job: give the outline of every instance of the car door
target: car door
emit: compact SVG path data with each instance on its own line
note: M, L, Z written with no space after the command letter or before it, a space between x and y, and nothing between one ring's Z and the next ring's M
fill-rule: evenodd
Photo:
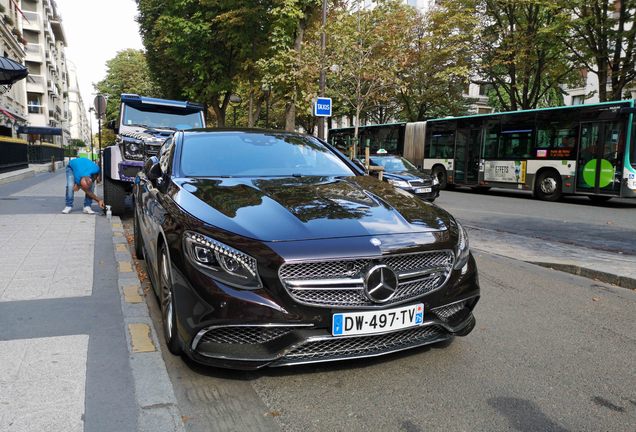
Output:
M151 181L144 175L140 177L140 207L141 211L139 215L140 229L148 253L146 258L149 262L149 268L156 268L157 258L157 241L162 230L161 226L165 210L161 204L163 198L165 182L169 182L171 165L170 160L174 150L173 139L168 139L162 146L159 152L159 162L162 169L163 176L155 181Z

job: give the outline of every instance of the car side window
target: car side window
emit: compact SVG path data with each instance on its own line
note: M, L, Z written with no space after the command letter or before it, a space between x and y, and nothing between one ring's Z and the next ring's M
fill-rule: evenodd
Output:
M160 165L163 173L170 174L172 157L174 147L172 138L169 138L162 146L159 153Z

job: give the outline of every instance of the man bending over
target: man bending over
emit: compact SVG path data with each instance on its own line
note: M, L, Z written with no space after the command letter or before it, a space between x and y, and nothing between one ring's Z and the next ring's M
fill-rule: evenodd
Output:
M99 166L93 162L85 158L75 158L70 161L66 169L66 177L67 181L66 188L66 206L61 213L68 214L72 211L74 196L74 192L77 192L81 188L85 193L83 212L87 214L96 214L91 208L92 200L95 200L101 208L104 208L104 202L101 198L94 194L94 183L98 178L100 171Z

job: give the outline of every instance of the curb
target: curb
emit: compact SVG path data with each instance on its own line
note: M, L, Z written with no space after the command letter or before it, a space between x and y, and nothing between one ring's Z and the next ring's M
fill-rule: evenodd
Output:
M575 265L555 263L541 262L527 261L526 262L543 267L552 269L588 278L597 280L631 290L636 290L636 279L630 278L587 268Z
M110 223L113 235L113 243L118 269L118 281L128 349L138 408L138 421L137 430L144 432L186 432L171 382L161 354L159 340L151 319L141 288L141 284L135 270L121 220L118 216L113 216Z

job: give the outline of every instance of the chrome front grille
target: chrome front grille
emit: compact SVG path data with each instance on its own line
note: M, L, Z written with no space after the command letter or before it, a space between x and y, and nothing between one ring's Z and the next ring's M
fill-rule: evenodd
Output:
M154 145L146 144L145 147L145 155L146 157L157 156L159 152L161 146L159 145Z
M343 338L335 337L323 338L316 340L310 340L288 352L279 363L286 364L326 360L343 359L364 356L377 355L409 348L448 338L448 333L441 327L436 325L419 327L381 335L360 336Z
M234 327L221 327L207 331L201 338L200 342L204 342L220 344L262 344L274 340L291 332L292 328L272 327L258 327L236 326Z
M395 294L385 305L409 300L440 288L450 276L454 257L452 251L435 251L410 254L396 255L373 258L348 260L344 259L315 262L285 263L279 271L279 276L289 295L296 301L305 305L325 307L368 307L378 305L365 296L364 279L366 271L374 265L384 264L392 268L398 276L399 282Z

